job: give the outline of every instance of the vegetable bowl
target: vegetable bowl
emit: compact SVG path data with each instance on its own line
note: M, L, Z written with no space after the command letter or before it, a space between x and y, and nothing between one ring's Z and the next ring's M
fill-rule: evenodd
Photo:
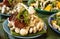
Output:
M57 13L52 15L51 15L48 20L49 25L53 30L59 34L60 34L60 12Z
M11 35L18 38L35 38L41 36L42 34L46 33L46 30L47 30L46 24L43 21L42 19L38 17L37 14L35 13L35 10L33 9L33 7L28 7L22 3L20 3L19 5L22 5L20 6L21 7L19 12L15 12L15 14L13 14L3 23L3 27L5 31L10 35ZM22 7L21 6L22 6Z
M29 6L33 6L36 11L42 14L45 14L50 15L58 12L59 10L60 12L60 10L59 6L60 8L59 4L60 6L60 1L52 0L29 0L28 3Z

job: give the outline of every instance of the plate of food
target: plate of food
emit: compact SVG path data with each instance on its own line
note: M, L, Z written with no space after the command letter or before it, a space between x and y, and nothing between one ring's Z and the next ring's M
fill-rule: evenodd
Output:
M46 34L47 26L46 25L41 18L38 17L38 16L34 11L33 7L29 7L29 9L27 9L27 8L22 2L21 5L22 7L19 9L22 10L11 15L8 19L4 21L3 25L3 29L4 29L6 33L7 31L7 34L11 35L18 38L35 38L40 36L44 34L45 32Z
M53 30L59 34L60 34L60 12L59 12L55 14L54 14L49 17L48 22L50 26Z
M48 15L53 14L59 11L60 11L60 7L59 9L60 5L60 1L52 0L29 0L28 3L29 6L33 6L36 11L42 14L47 14Z
M16 1L18 0L0 0L0 15L5 16L11 16L9 15L14 14L12 13L16 11L17 10L13 8L18 4L16 3L21 3L23 1L21 0Z

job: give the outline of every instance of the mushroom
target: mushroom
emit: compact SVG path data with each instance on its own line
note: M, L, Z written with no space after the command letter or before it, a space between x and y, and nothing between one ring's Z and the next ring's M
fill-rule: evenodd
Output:
M23 36L28 34L28 30L23 28L23 29L20 30L20 34Z
M9 29L13 31L15 28L15 26L14 26L11 28Z
M35 12L34 8L31 6L30 6L28 10L29 14L34 14Z
M43 26L40 26L39 30L40 32L43 28Z
M30 26L35 26L36 22L40 21L39 20L35 15L31 15Z
M10 23L8 23L8 27L11 28L14 26Z
M43 28L44 27L44 23L42 21L40 24L39 30L40 32Z
M19 28L15 28L15 32L18 33L20 32L20 29Z
M3 5L1 13L4 13L5 11L6 5Z
M12 25L11 20L10 22L8 17L8 27L11 28L14 26Z
M33 32L33 28L30 28L29 31L29 33L32 33Z
M6 7L6 9L8 12L10 8L8 7Z
M44 25L44 23L39 21L36 26L38 31L41 31Z
M54 23L53 22L53 26L56 30L57 29L60 27Z
M40 6L41 4L41 10L43 10L43 3L46 1L43 0L39 0L41 1Z
M39 30L40 24L42 22L39 22L36 24L37 30Z
M8 25L10 28L10 30L14 30L15 28L14 22L13 21L9 21L9 17L8 19Z
M37 29L34 25L33 29L33 33L36 33L37 31Z

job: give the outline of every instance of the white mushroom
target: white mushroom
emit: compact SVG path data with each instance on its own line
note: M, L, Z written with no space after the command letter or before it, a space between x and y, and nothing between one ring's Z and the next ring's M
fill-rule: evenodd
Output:
M15 32L18 33L20 32L20 29L19 28L15 28Z
M8 23L8 27L10 28L14 26L10 23Z
M19 13L20 9L21 6L17 6L17 10Z
M10 30L14 30L15 28L14 22L13 21L9 21L9 17L8 19L8 25L10 28Z
M35 26L36 22L40 20L34 15L31 15L30 26Z
M40 26L39 30L40 32L43 28L43 26Z
M1 13L4 13L5 11L6 5L3 5Z
M37 30L39 30L40 24L42 22L38 22L36 26L37 28Z
M43 7L44 0L39 0L42 2L40 3L41 7L40 7L42 11L43 9L44 5Z
M53 26L56 30L57 29L60 27L54 23L53 22Z
M40 32L43 28L44 27L44 23L42 21L40 24L39 30Z
M37 32L37 28L35 27L33 27L33 33L36 33Z
M8 27L12 28L13 26L11 22L11 20L10 22L8 17Z
M14 25L11 29L10 27L10 30L14 30L15 28L15 27Z
M29 33L32 33L33 32L33 28L30 28L29 31Z
M14 26L15 26L13 21L10 21L10 23Z
M23 36L28 34L28 30L25 29L21 29L20 32L21 35Z
M38 0L37 0L35 4L34 3L35 8L38 8L38 2L39 4Z
M38 8L39 2L40 1L36 0L36 2L30 5L33 7L34 6L36 8Z
M10 8L8 7L6 7L7 12Z
M41 31L44 25L44 23L42 22L38 22L37 26L36 26L38 31Z
M28 10L29 14L34 14L35 12L34 8L31 6L30 6Z

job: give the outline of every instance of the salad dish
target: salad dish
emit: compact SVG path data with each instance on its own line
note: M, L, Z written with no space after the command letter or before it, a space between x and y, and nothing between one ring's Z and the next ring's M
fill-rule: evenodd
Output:
M0 0L0 15L9 16L12 14L13 14L13 12L17 11L15 10L14 9L14 8L17 3L21 3L23 1L21 0L16 1L18 0Z
M21 37L25 38L23 37L33 38L37 37L45 33L46 33L46 29L47 29L46 25L41 18L39 18L34 9L32 6L28 7L22 3L19 3L20 9L19 13L18 11L14 12L14 14L13 14L3 23L3 27L6 32L9 32L5 29L4 25L5 26L4 24L8 25L5 27L8 27L10 34L14 35L13 36ZM7 23L8 24L5 23L6 21Z
M60 12L57 13L50 16L48 22L51 28L55 31L60 34Z
M58 0L29 0L28 3L29 6L33 6L37 12L39 12L43 14L43 13L46 14L53 14L59 11L60 9L60 1Z

